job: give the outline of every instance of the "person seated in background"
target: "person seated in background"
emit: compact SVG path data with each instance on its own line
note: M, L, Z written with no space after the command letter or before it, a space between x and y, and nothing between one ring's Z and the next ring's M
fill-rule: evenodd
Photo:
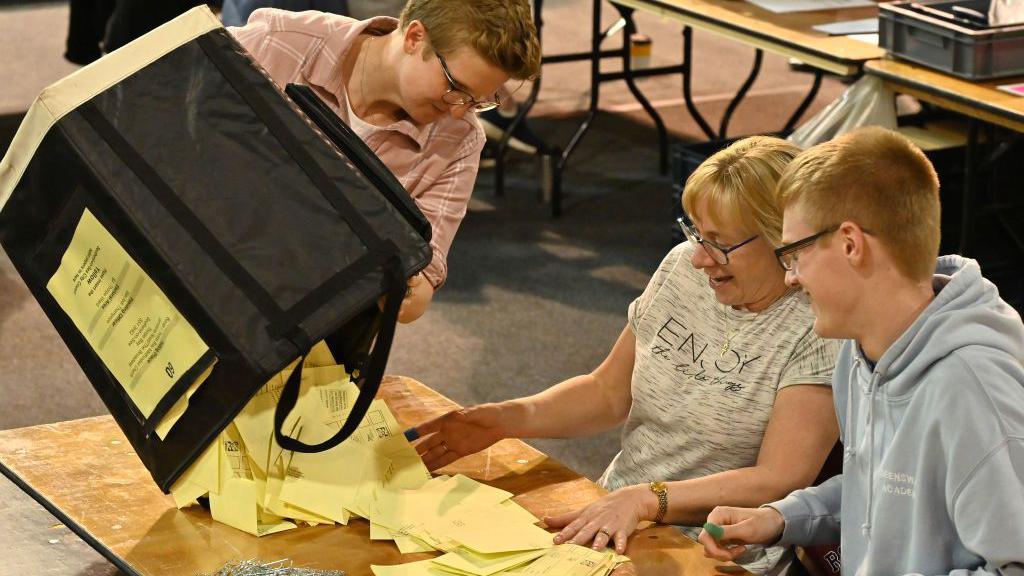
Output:
M900 134L881 128L865 128L808 149L790 164L778 185L784 209L783 246L776 251L791 285L809 296L815 316L814 329L821 337L846 339L834 370L833 391L845 450L842 474L760 508L718 507L707 520L725 528L717 540L705 531L699 537L708 555L726 561L744 553L747 544L796 544L841 543L843 573L860 575L945 574L1024 574L1024 326L1018 313L1001 299L995 286L984 278L976 261L958 256L937 257L940 238L939 181L931 164L920 150Z
M447 254L466 209L475 181L485 137L475 113L500 105L496 92L510 78L525 80L539 74L540 50L528 0L409 0L399 19L379 17L361 21L338 15L313 11L295 12L266 8L253 11L245 27L228 29L280 88L291 82L306 84L374 151L402 183L432 226L433 259L423 272L413 277L398 320L409 323L422 315L447 276Z
M717 504L758 505L812 483L838 437L829 384L838 344L818 338L811 329L813 317L806 301L786 284L774 251L781 234L781 210L774 196L776 180L799 149L777 138L753 137L737 142L707 159L687 180L682 199L686 216L681 223L689 240L670 250L643 293L628 307L627 324L605 360L592 373L571 378L532 396L456 410L409 430L429 469L437 469L505 438L569 438L591 435L624 424L620 450L599 481L611 493L582 510L544 520L549 526L563 528L555 540L602 548L611 543L620 554L641 520L698 527ZM781 554L775 550L761 565L768 568ZM695 539L700 529L688 528L685 532Z

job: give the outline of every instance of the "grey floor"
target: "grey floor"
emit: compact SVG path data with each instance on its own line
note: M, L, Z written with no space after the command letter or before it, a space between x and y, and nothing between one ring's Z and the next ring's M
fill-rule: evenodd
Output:
M655 131L621 83L602 87L602 114L572 159L566 177L566 215L554 221L539 199L540 168L534 158L513 157L505 197L495 198L491 171L481 172L470 209L450 254L450 278L424 319L399 329L388 372L413 376L465 405L529 394L597 366L624 325L626 305L642 291L648 277L669 247L670 179L658 173ZM0 430L103 414L103 406L7 260L0 251ZM67 14L66 5L58 3L0 10L0 138L2 150L11 128L41 88L75 69L61 59ZM9 482L0 478L0 542L9 543L0 574L105 576L118 572ZM694 94L714 125L747 72L754 51L724 39L697 33ZM761 77L733 120L733 134L778 130L810 84L809 76L790 72L784 59L767 56ZM587 64L564 64L545 67L542 100L533 116L538 133L564 144L589 96ZM548 54L587 48L589 15L590 0L547 0L545 39ZM594 479L618 449L616 432L571 441L534 441L539 448ZM699 140L699 131L682 106L679 79L658 78L640 82L679 139ZM679 28L671 22L640 16L640 28L654 39L654 63L667 63L678 57L681 47ZM811 111L818 109L842 90L842 84L828 80Z

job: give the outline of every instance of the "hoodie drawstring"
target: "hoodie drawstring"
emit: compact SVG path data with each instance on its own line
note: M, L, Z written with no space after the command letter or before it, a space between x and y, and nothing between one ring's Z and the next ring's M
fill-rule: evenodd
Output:
M878 387L877 383L881 374L875 373L871 380L867 392L868 404L868 412L866 424L867 430L867 440L868 480L867 484L868 490L866 502L865 521L861 526L862 534L866 537L870 536L872 524L871 519L872 506L873 502L874 474L874 396Z
M855 442L852 431L854 431L855 427L852 422L853 387L853 383L852 379L847 379L847 396L845 425L847 429L845 434L844 461L850 461L856 453L855 446ZM854 360L853 373L859 379L859 366L861 361L859 356L855 356Z

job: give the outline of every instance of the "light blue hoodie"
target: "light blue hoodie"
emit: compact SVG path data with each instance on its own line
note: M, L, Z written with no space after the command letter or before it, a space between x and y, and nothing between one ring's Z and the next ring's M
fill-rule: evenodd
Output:
M845 450L842 474L817 487L800 490L771 505L782 513L787 523L780 544L840 543L844 575L893 576L908 574L1024 574L1024 326L1019 315L1000 298L994 285L983 278L977 262L957 256L939 257L933 301L871 368L854 342L845 342L833 374L834 399Z

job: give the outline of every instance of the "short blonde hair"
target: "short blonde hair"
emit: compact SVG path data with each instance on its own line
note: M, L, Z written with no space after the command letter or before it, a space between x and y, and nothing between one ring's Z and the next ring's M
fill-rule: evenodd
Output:
M405 30L412 21L420 21L428 32L431 46L440 53L449 54L463 47L469 47L486 60L502 69L515 79L526 80L538 76L541 64L541 49L529 2L525 0L409 0L402 11L400 18L401 30Z
M753 136L738 141L713 155L701 164L687 179L682 196L683 208L693 217L698 201L706 199L710 218L721 221L723 216L752 230L757 230L768 243L776 247L781 244L782 210L775 196L777 182L786 166L801 151L798 147L782 139L764 136Z
M878 127L866 127L815 146L802 153L790 164L779 183L780 202L783 208L796 204L809 224L816 229L824 229L847 220L855 222L885 243L898 269L909 278L919 280L930 278L933 273L940 243L940 216L939 181L933 166L921 150L900 133Z

